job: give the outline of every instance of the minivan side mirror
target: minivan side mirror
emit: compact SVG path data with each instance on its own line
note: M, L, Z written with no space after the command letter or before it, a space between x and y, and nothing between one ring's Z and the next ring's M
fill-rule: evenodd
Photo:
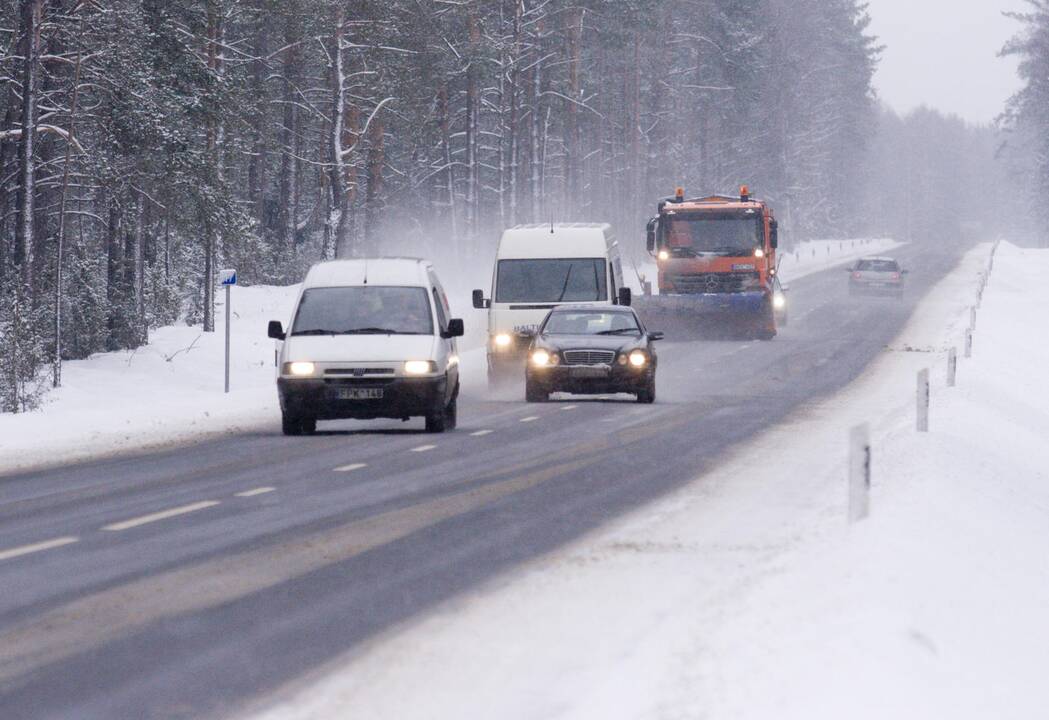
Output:
M449 320L447 329L441 333L442 337L447 339L452 338L462 337L465 331L464 324L462 319L455 318Z
M618 304L622 306L629 307L632 303L632 290L628 287L621 287L618 291Z
M653 332L648 332L648 337L649 341L658 341L664 339L664 333L660 331Z
M778 221L774 220L770 224L770 244L772 249L778 248Z
M272 319L268 324L268 337L277 340L286 340L286 334L283 329L281 322Z
M488 309L491 304L490 300L484 298L484 294L483 290L475 289L472 294L472 304L475 309Z

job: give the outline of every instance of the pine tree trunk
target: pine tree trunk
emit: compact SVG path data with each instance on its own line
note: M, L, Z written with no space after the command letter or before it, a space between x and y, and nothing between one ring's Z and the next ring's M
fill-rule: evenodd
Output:
M34 210L35 182L35 137L37 124L36 109L39 74L40 30L43 0L21 0L21 16L23 39L21 126L21 139L19 151L19 180L17 196L17 223L16 227L14 261L21 274L20 280L33 300Z

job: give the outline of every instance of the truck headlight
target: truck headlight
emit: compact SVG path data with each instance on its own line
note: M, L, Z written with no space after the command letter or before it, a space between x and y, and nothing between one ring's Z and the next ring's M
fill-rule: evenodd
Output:
M512 339L510 335L505 333L499 333L494 338L494 343L497 348L504 349L509 347L512 343Z
M776 294L773 298L773 304L774 308L779 309L783 309L786 305L786 300L783 294Z
M629 354L629 361L632 366L638 368L645 366L648 360L646 355L642 351L636 350Z
M660 250L658 253L658 259L662 261L667 261L670 257L670 253L666 250Z
M411 360L404 363L404 372L409 375L425 375L435 372L435 363L431 361Z
M763 249L761 248L757 248L754 252L754 256L759 259L765 257L765 253Z
M315 375L315 365L313 362L303 361L297 361L285 364L285 373L294 376L302 377Z

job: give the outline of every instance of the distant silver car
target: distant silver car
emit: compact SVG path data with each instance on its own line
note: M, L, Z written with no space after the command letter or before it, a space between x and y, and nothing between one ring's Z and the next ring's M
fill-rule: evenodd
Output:
M860 259L851 267L847 269L850 274L849 283L849 294L855 296L863 294L878 295L888 295L901 298L904 291L904 276L909 272L901 267L895 259L886 257L869 257Z

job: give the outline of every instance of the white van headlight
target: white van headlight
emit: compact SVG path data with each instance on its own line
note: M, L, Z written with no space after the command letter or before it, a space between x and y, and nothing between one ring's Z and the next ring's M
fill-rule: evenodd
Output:
M404 363L404 372L409 375L425 375L435 372L435 363L431 361L411 360Z
M285 370L286 374L300 377L311 376L315 374L315 365L313 362L303 361L298 361L285 364Z
M494 344L499 348L505 348L509 347L512 343L512 339L510 335L505 333L500 333L495 336L494 340Z

